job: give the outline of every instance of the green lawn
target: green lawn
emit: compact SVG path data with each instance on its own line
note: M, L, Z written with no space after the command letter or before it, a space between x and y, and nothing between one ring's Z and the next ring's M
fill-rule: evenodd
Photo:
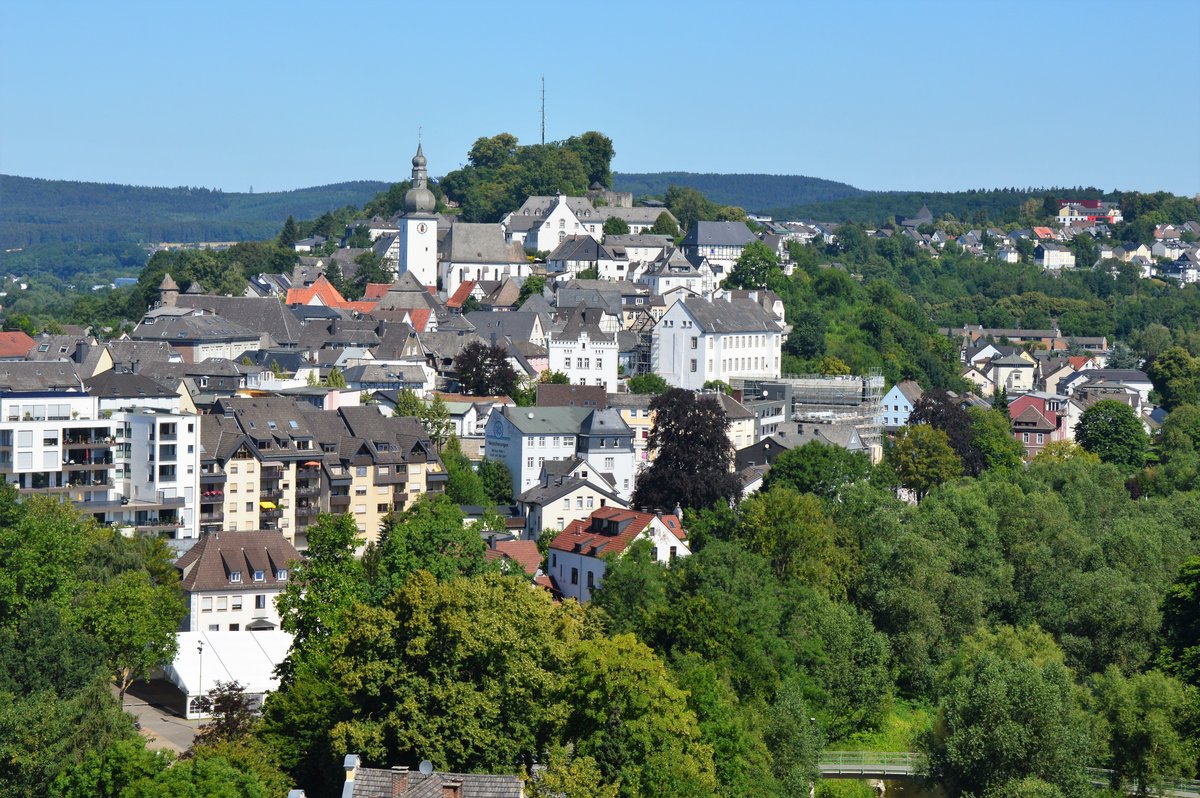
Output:
M877 731L858 733L837 741L831 741L825 748L832 750L892 751L914 751L917 737L931 726L935 711L926 704L916 704L901 700L896 700L891 713Z

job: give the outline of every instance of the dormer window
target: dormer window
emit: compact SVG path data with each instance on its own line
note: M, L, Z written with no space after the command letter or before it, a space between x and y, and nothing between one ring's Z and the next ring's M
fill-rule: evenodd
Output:
M265 572L262 570L255 570L253 576L255 582L261 582L265 581Z
M288 577L288 573L286 569L278 569L276 577L278 581L285 581Z
M239 571L231 571L229 575L229 581L232 583L240 583L242 580L242 573Z

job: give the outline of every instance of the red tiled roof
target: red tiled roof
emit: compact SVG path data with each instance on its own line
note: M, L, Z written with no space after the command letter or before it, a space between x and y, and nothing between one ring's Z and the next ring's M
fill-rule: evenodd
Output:
M0 357L10 358L25 357L33 347L35 343L34 339L24 332L20 331L11 331L7 332L0 332Z
M364 293L364 300L381 300L387 293L392 284L368 283Z
M485 552L486 558L490 561L502 559L509 559L520 565L530 577L534 577L540 566L542 557L537 547L537 542L530 540L497 541L494 548L490 548Z
M458 288L451 297L447 300L446 305L449 308L460 308L465 302L470 295L476 285L476 281L464 281Z
M432 314L432 309L428 308L411 308L406 311L406 315L411 326L416 332L425 332Z
M657 516L653 514L612 507L595 510L589 518L573 521L550 543L550 548L561 551L581 553L586 556L599 556L603 554L622 553L651 523ZM680 541L686 541L686 533L683 529L680 521L676 516L664 514L661 521ZM617 523L619 530L615 535L591 531L593 518Z
M362 314L367 314L372 312L377 307L378 301L346 301L339 307L358 312Z
M379 284L368 284L368 295L364 301L350 301L345 299L322 274L312 285L304 288L295 288L289 289L286 299L286 304L290 306L299 305L307 305L315 298L320 299L322 304L330 308L350 310L365 314L371 312L378 303L378 298L369 297L371 287ZM384 285L385 293L388 286Z
M1050 228L1044 227L1033 227L1032 232L1039 238L1054 238L1054 233Z
M1069 356L1067 359L1070 366L1077 371L1082 370L1085 365L1092 360L1092 356Z
M307 305L315 298L320 299L322 304L329 307L340 307L346 300L322 274L310 286L301 288L289 288L285 303L290 306L295 305Z

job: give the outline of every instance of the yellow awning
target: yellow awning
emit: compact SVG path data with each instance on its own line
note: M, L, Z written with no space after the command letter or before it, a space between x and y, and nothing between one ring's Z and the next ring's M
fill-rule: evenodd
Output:
M272 510L277 509L276 503L269 501L260 501L260 508Z

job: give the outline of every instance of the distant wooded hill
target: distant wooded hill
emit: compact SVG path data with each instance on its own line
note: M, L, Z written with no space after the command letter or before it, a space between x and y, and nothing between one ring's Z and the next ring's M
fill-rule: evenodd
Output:
M1040 200L1048 196L1063 199L1100 198L1103 192L1095 188L1011 188L946 192L900 191L869 191L838 182L803 176L756 174L727 174L665 172L661 173L618 173L614 175L614 188L632 193L636 196L662 196L671 185L695 188L717 204L738 206L749 212L769 215L777 219L807 219L832 222L852 221L881 224L893 217L915 216L923 205L928 206L936 220L948 213L963 221L1016 221L1022 203L1032 198Z
M316 218L327 211L349 205L359 207L390 185L379 181L355 181L283 192L257 193L232 193L201 188L159 188L40 179L0 174L0 247L9 248L67 242L83 244L137 242L262 240L276 235L289 214L298 219Z
M882 224L893 218L916 216L923 205L927 206L936 220L948 214L963 222L981 224L986 221L997 224L1018 221L1022 204L1031 199L1042 201L1047 197L1055 199L1114 199L1115 195L1106 194L1094 187L1053 188L1012 188L947 192L896 191L880 192L864 192L859 195L830 201L773 207L766 212L777 219L807 219L832 222L858 222Z
M867 192L844 183L803 176L759 174L727 174L672 172L658 173L615 173L614 178L614 190L634 193L634 197L649 196L662 197L671 185L694 188L719 205L738 206L753 214L770 209L814 204L863 195Z

